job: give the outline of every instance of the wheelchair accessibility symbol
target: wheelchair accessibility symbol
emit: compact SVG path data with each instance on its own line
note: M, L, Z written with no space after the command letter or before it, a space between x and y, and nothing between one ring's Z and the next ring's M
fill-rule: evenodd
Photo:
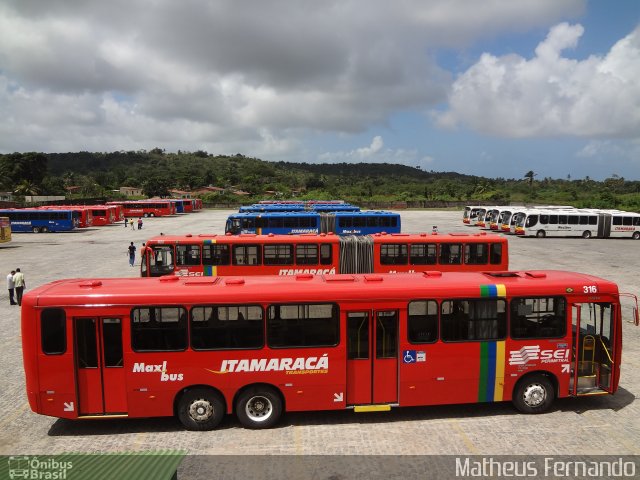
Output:
M403 358L402 357L403 363L407 364L419 362L426 362L426 352L424 351L408 350L404 350L402 354Z
M403 352L403 363L415 363L416 361L416 351L414 350L406 350L404 351Z

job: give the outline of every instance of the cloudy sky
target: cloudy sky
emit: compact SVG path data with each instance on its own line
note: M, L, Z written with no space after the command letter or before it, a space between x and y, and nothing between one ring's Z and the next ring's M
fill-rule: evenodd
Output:
M169 151L202 149L214 154L243 154L269 160L316 162L389 162L491 177L521 178L528 170L555 178L604 178L613 174L640 180L640 2L633 0L329 0L39 0L1 0L0 5L0 151L106 151L163 148Z

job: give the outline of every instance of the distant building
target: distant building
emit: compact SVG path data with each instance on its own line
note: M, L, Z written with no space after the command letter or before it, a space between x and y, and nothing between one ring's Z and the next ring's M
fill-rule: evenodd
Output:
M119 188L120 193L126 196L142 196L143 194L142 188L136 187L120 187L120 190Z
M4 201L11 202L14 200L12 192L0 192L0 201Z
M26 203L52 202L55 201L63 201L67 198L64 196L39 196L37 195L29 196L28 195L24 197Z
M224 188L209 186L205 187L193 190L191 193L194 194L207 194L212 193L217 194L221 194L225 193L226 190Z
M172 198L189 199L191 198L192 192L179 190L175 189L170 189L169 192Z

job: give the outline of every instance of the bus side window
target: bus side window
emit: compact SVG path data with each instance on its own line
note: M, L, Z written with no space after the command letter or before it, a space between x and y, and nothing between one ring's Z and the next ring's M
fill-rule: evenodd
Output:
M484 264L488 263L488 253L487 244L481 243L476 244L464 244L464 264L471 264L475 265L480 264Z
M380 263L384 265L403 265L407 264L407 244L382 244L380 250Z
M442 336L443 341L496 340L506 338L506 302L501 299L474 299L472 300L455 300L443 301L441 308Z
M43 353L49 355L59 355L66 352L66 319L65 310L58 308L47 308L42 311L41 318L41 344Z
M187 314L186 309L179 307L141 307L131 309L131 345L134 351L140 352L149 351L181 351L187 348Z
M176 264L180 266L187 266L200 265L200 249L199 245L176 245Z
M320 264L323 265L330 265L333 263L332 256L332 245L328 244L324 244L320 246Z
M251 265L255 266L261 264L261 256L260 245L233 245L233 265Z
M461 244L451 244L443 243L440 247L440 264L461 264Z
M438 337L438 306L436 301L432 300L425 300L421 301L413 301L408 304L408 316L407 331L408 341L413 344L432 343L436 341Z
M502 244L498 243L494 243L489 245L491 250L490 255L490 263L495 265L497 264L501 264L502 262Z
M437 263L437 244L410 244L410 265L433 265Z
M223 244L205 244L202 249L203 257L203 265L229 265L230 261L229 249L229 245Z
M511 337L515 339L546 338L555 338L564 337L566 333L566 300L562 297L542 297L540 298L515 298L511 300L510 308L511 326Z
M232 306L200 306L192 308L190 328L191 340L191 347L196 350L235 349L239 348L248 349L258 349L264 346L264 334L263 311L261 306L253 305L234 305Z
M301 265L318 265L318 244L298 244L296 247L296 264Z

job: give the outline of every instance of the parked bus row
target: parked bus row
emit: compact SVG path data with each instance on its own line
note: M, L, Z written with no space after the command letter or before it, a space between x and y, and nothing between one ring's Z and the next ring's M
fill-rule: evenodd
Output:
M165 216L183 213L188 213L202 209L202 199L146 199L148 200L124 201L116 201L108 202L109 205L120 205L123 210L124 216L129 217L156 217Z
M235 236L207 234L178 236L161 235L147 240L145 249L142 253L141 276L150 277L169 275L196 277L273 274L272 275L369 273L398 273L428 270L449 271L506 271L509 267L507 239L501 236L482 233L477 234L380 234L361 236L340 236L331 234L275 235L258 235L246 234Z
M268 204L259 203L257 204L241 206L238 213L251 212L302 212L306 211L319 212L335 212L340 211L355 212L360 211L360 207L346 203L266 203Z
M197 210L202 208L201 200L180 200L171 199L169 200L150 200L139 202L109 202L104 205L50 205L38 207L0 210L0 215L8 217L13 232L28 232L39 233L69 231L75 229L108 225L125 220L125 218L162 216Z
M387 274L266 276L196 279L178 277L62 280L38 287L23 296L21 331L27 395L30 408L38 414L71 419L176 416L188 430L213 430L227 414L235 414L242 425L256 429L272 427L285 411L350 410L357 412L385 411L395 407L512 401L520 412L539 413L548 410L556 398L613 394L619 386L622 352L622 308L616 283L585 274L554 271L503 272L430 272L402 275ZM638 321L637 300L633 318Z
M225 233L234 235L241 234L289 234L312 233L334 233L340 235L363 235L379 233L399 233L401 229L401 220L399 214L386 211L360 211L350 212L346 211L324 212L301 211L303 212L254 212L236 213L229 216L225 226Z
M466 207L462 222L482 228L523 236L533 236L541 238L548 236L577 237L589 238L593 237L602 238L627 238L640 239L640 213L616 210L596 209L581 209L565 206L537 206L533 207L511 206L503 207Z

